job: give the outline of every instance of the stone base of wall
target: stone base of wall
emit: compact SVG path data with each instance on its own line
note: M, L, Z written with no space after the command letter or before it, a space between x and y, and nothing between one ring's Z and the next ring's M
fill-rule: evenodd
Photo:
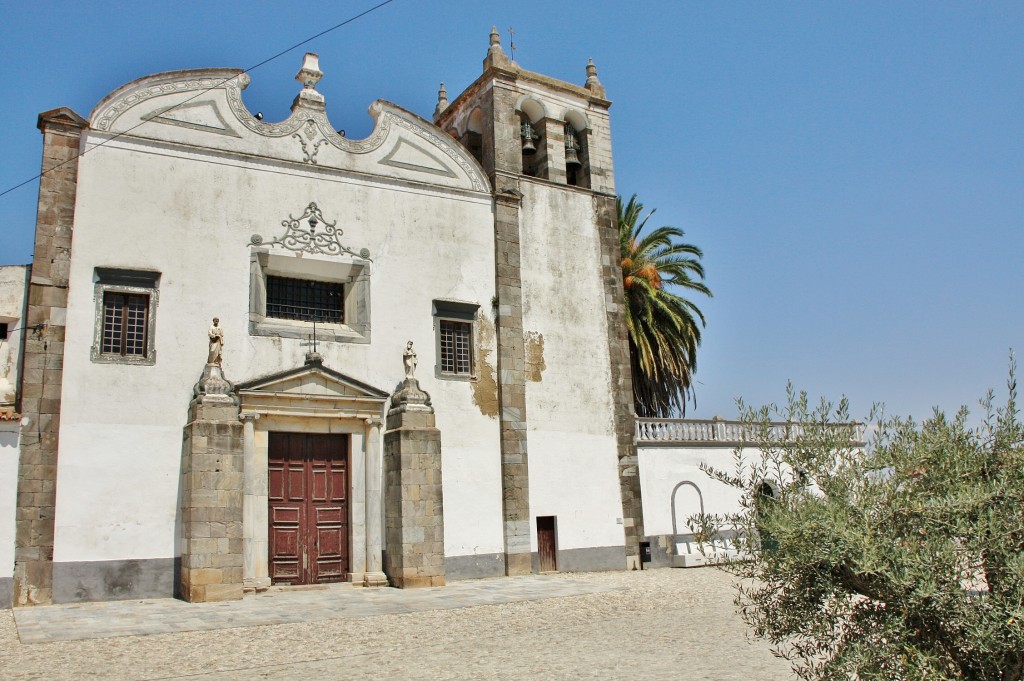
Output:
M56 562L53 567L53 603L62 603L172 597L175 590L175 578L178 568L178 560L174 558L132 559L102 561Z
M445 561L445 571L446 579L450 581L498 577L505 576L504 553L491 553L489 554L482 554L455 556L446 556Z
M0 609L9 609L13 607L13 577L5 577L0 579Z
M557 567L559 572L582 572L615 571L626 569L626 550L624 546L591 547L562 550L558 550L556 554ZM539 572L539 558L536 551L531 554L532 560L532 572Z

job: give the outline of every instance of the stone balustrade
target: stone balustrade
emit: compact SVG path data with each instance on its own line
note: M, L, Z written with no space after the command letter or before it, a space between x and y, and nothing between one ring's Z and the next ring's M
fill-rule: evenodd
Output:
M794 440L803 433L803 425L791 422L773 422L767 425L767 432L761 425L715 418L710 420L688 419L657 419L637 418L636 423L635 440L638 445L677 445L682 443L696 444L735 445L743 444L756 446L764 442L781 442ZM836 427L852 427L851 444L863 446L865 437L865 426L857 421L850 424L837 424Z

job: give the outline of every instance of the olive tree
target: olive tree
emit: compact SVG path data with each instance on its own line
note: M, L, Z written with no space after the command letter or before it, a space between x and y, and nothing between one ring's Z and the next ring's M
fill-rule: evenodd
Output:
M742 511L729 517L697 518L694 522L735 528L737 548L749 559L725 563L722 567L740 577L736 604L755 635L771 642L776 654L788 659L801 679L979 679L1009 681L1024 678L1024 433L1018 413L1014 363L1012 357L1006 404L996 408L992 393L982 401L983 415L979 425L971 425L966 407L950 418L938 410L922 423L873 413L868 441L861 442L861 426L850 421L847 402L810 404L805 393L788 390L788 404L781 408L742 409L749 439L761 442L760 457L745 457L737 450L732 470L705 468L709 475L742 491Z

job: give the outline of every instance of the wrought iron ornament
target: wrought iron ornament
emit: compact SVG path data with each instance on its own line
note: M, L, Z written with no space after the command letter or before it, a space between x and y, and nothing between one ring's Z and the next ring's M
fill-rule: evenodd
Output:
M315 202L311 202L299 217L290 216L281 222L286 232L280 237L266 242L260 234L253 234L250 241L254 245L281 246L291 251L336 256L346 253L353 256L369 260L369 249L363 248L358 253L343 245L340 240L343 230L335 223L327 220Z

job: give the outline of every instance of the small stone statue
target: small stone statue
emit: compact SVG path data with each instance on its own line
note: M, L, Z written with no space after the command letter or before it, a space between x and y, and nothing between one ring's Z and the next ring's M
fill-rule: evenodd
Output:
M409 340L403 355L405 370L405 375L406 379L414 379L415 370L418 362L416 353L413 349L413 341Z
M209 338L209 347L208 364L215 365L219 367L222 365L222 354L224 342L224 334L223 329L219 327L219 318L215 317L213 323L208 332Z

